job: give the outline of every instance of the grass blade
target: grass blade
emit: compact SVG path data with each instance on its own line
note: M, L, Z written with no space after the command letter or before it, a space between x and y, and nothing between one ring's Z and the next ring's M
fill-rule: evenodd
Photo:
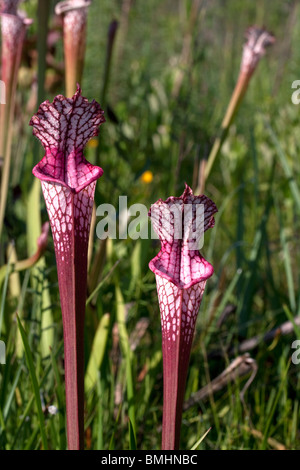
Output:
M56 359L51 349L50 353L52 366L56 383L56 393L57 403L59 414L58 419L59 417L59 434L60 450L66 449L66 444L65 421L65 403L64 388L61 379Z
M129 430L129 446L130 450L136 450L137 448L135 432L131 422L130 417L128 422Z
M42 409L39 388L34 366L33 361L32 355L27 338L26 333L17 314L17 320L19 329L23 343L25 354L27 364L32 384L37 408L39 424L42 442L44 450L48 450L48 445L45 430L45 426L44 415Z
M288 291L289 301L291 310L294 312L296 311L296 297L295 293L293 275L292 266L292 262L289 249L288 242L286 238L286 230L279 207L275 198L275 207L279 224L279 231L283 254L284 268L285 268Z
M0 306L0 336L1 338L2 325L4 316L5 304L5 300L7 292L8 287L8 283L10 272L10 267L8 267L6 271L5 277L3 285L1 301ZM1 286L1 281L0 283L0 288Z
M9 414L10 407L15 393L15 390L17 386L21 373L22 369L22 365L20 365L16 373L15 378L11 387L10 391L3 409L3 414L4 422L5 422Z

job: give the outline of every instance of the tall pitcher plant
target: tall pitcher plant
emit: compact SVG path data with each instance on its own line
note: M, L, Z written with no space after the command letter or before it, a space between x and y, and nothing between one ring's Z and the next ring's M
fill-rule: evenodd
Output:
M87 257L90 227L96 182L102 175L103 171L100 167L94 166L85 160L83 152L85 146L90 139L98 134L99 126L105 121L102 110L96 101L90 102L82 96L79 86L72 99L59 95L52 102L46 101L40 105L38 112L33 116L30 122L34 134L41 142L45 150L45 157L33 168L33 174L41 180L42 189L49 217L53 237L56 259L64 335L64 355L68 449L73 450L84 449L84 325L87 282Z

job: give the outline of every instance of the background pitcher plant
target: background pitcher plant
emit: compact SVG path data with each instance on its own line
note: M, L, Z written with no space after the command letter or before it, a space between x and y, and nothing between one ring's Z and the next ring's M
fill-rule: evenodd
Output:
M75 93L77 82L81 83L84 65L86 45L86 34L88 7L91 3L91 0L67 0L58 3L55 8L56 15L62 15L63 27L64 48L65 64L65 72L66 94L69 98Z
M7 200L11 162L11 150L12 140L13 122L15 107L15 98L17 83L22 51L27 27L33 22L25 14L18 12L18 7L21 0L1 0L0 5L1 39L1 79L5 85L5 100L0 102L0 203L0 239L1 237Z
M163 413L162 450L173 450L179 448L182 408L191 347L193 339L195 324L207 279L213 274L213 267L202 256L196 247L205 231L214 226L214 215L217 211L215 204L205 196L195 196L188 185L180 197L170 197L165 201L160 200L151 206L149 214L155 231L159 236L161 244L161 250L158 254L149 264L150 269L155 273L161 318L163 359ZM203 208L200 220L196 221L199 205Z

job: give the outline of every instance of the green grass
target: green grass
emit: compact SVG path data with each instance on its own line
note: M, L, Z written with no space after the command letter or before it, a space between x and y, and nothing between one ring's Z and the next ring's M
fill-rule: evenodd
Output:
M109 119L101 128L98 149L86 148L86 159L104 168L104 176L97 182L95 204L110 203L117 207L120 194L128 196L128 204L141 203L148 207L158 199L182 194L185 182L196 188L196 169L202 157L207 157L227 106L238 74L245 29L252 24L265 25L278 39L259 65L227 139L215 163L206 186L206 195L213 199L219 210L214 228L206 233L202 253L216 270L207 284L197 323L186 389L186 398L218 376L239 353L239 345L245 340L265 333L300 314L299 280L300 166L299 107L291 104L292 82L300 77L300 23L298 2L205 1L192 30L187 29L193 0L132 2L128 18L122 17L121 1L94 1L89 12L86 62L82 88L84 97L100 99L102 90L108 25L115 18L119 23L105 100L118 122ZM158 242L149 240L108 240L105 260L95 235L90 272L97 273L91 280L87 300L85 334L86 394L86 449L160 449L162 410L162 366L160 320L154 275L147 264L159 252ZM51 237L43 261L31 270L17 274L20 285L17 296L7 269L0 281L0 339L6 343L6 365L0 365L0 449L66 449L62 325L53 244ZM181 449L272 449L282 445L289 449L300 449L299 430L300 366L291 362L292 342L299 338L296 324L292 334L279 336L248 351L257 364L257 373L241 402L240 395L248 377L237 379L183 413ZM28 109L32 78L37 72L35 58L36 2L29 0L23 5L35 20L29 30L18 86L18 109L14 123L13 151L17 164L12 170L5 225L0 248L0 266L11 263L6 257L7 244L13 240L19 260L31 255L40 221L34 215L39 207L41 222L47 221L45 206L31 172L38 154L28 121L38 106ZM64 93L64 76L47 67L45 97L52 100L57 93ZM189 60L182 63L182 50L189 31L191 42ZM53 54L58 63L62 59L62 42L59 38ZM139 178L146 169L153 173L153 181L147 185ZM175 96L173 88L182 70L182 83ZM55 415L48 411L53 404L58 411ZM232 312L223 319L224 308ZM50 26L55 27L51 12Z

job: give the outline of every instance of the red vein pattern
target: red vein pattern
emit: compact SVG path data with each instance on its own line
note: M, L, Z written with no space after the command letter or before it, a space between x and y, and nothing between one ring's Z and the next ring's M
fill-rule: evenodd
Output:
M99 125L105 121L102 110L97 102L93 101L90 104L87 99L82 97L80 86L72 98L66 98L59 94L52 103L46 101L41 104L37 114L32 117L30 123L33 127L33 132L41 141L46 151L44 158L33 168L33 174L43 181L52 181L68 187L73 191L78 192L95 180L103 174L103 170L99 167L92 165L86 161L83 154L83 150L89 139L99 134Z
M64 339L68 447L71 450L82 449L84 444L84 338L83 340L87 278L87 259L89 236L96 181L103 173L102 169L87 162L83 154L84 147L90 138L98 134L99 125L104 122L103 112L99 104L94 101L90 102L81 95L80 86L72 98L66 98L61 95L57 96L51 104L48 100L41 104L37 114L32 117L30 123L33 127L33 134L39 138L45 149L45 157L33 168L33 174L41 180L42 189L50 221L55 250L63 323Z
M68 1L59 2L55 8L56 15L62 15L63 19L64 50L66 82L66 90L67 96L71 96L74 92L76 87L76 83L81 81L83 71L86 45L87 15L89 6L91 2L86 0L66 0Z
M197 315L200 305L205 287L206 281L196 284L188 289L180 289L173 283L158 275L156 277L157 289L161 314L162 333L163 339L169 342L175 342L180 333L182 337L182 345L188 345L192 341Z
M241 66L241 72L251 76L256 68L259 61L265 53L267 47L275 43L275 38L272 34L265 30L257 27L253 26L248 28L246 32L246 37L247 41L244 45Z
M161 318L163 360L164 392L162 444L162 450L173 450L179 448L182 407L189 361L196 321L207 279L213 274L213 268L195 248L195 244L207 229L214 226L214 215L217 211L215 204L205 196L194 196L192 190L186 185L185 191L180 198L171 197L164 201L160 200L152 206L149 212L153 226L161 241L161 251L149 264L150 269L155 273ZM202 215L202 223L197 229L197 209L201 204L203 208ZM189 217L184 216L185 205L189 205ZM191 238L193 243L190 250Z
M50 221L53 238L56 252L59 254L59 260L65 262L65 254L68 250L73 236L80 241L83 246L88 244L90 225L94 198L95 182L93 182L78 193L74 193L67 188L58 184L53 184L43 181L42 186L43 193Z

